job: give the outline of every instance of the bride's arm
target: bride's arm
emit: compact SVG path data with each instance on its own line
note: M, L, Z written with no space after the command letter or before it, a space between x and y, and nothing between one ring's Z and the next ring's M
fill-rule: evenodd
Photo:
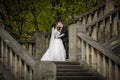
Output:
M54 33L55 38L58 38L58 32L56 30Z
M59 39L60 38L64 36L66 35L64 34L58 35Z
M64 27L62 28L64 29L61 35L59 35L59 38L61 38L65 36L66 36L67 29Z

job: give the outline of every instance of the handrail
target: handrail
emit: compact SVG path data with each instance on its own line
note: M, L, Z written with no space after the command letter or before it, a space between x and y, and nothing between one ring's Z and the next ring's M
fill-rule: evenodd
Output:
M9 69L8 71L6 67L1 64L3 63L0 63L0 76L2 73L2 75L5 79L3 80L7 79L5 80L15 80L14 76L9 72ZM0 77L0 79L1 79L1 78Z
M86 25L86 28L88 28L93 25L94 25L99 22L113 14L114 14L118 11L120 11L120 7L119 7L114 10L109 12L108 14L104 15L103 16L99 18L95 21L91 23Z
M115 6L116 7L120 7L120 4L116 3Z
M1 28L0 29L0 35L1 39L3 39L12 50L22 59L27 63L25 64L27 64L33 68L35 67L33 66L37 63L36 62L29 54L26 53L28 53L18 42L9 35L6 31Z
M21 45L4 30L5 29L0 28L0 56L1 54L0 59L0 61L14 76L16 80L41 80L45 79L48 80L50 77L55 79L56 78L55 74L56 76L56 65L52 62L41 62L35 58L31 55L29 53L26 49L24 49L22 45ZM54 69L51 69L52 68Z
M22 47L26 49L31 56L35 57L35 41L31 40L18 40L18 41L21 45Z
M85 41L90 45L101 52L101 54L109 58L113 61L119 65L120 65L120 60L117 56L113 55L114 54L103 46L98 43L94 40L85 34L83 33L79 33L77 34L78 38L80 38Z
M105 46L107 48L111 49L116 45L120 45L120 35L117 36L104 43L103 46Z
M100 8L105 6L105 2L102 2L101 4L94 8L89 10L86 12L78 16L77 16L66 23L66 25L69 25L73 23L74 22L78 21L80 17L81 18L82 18L86 16L91 13L92 13L97 10L100 9Z
M30 43L34 44L35 42L31 40L18 40L19 43Z
M101 4L94 8L89 10L86 12L78 16L77 16L66 23L65 25L69 25L75 22L79 21L79 18L82 18L88 15L89 14L94 12L102 7L104 7L106 3L104 2L101 3ZM115 3L114 6L114 7L118 7L116 8L120 7L120 4Z

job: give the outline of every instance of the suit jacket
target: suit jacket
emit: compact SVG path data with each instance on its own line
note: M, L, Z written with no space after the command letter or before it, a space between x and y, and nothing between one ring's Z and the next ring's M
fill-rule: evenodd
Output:
M63 26L60 32L60 34L65 34L65 35L61 37L61 38L63 42L68 42L68 34L67 30L65 26Z

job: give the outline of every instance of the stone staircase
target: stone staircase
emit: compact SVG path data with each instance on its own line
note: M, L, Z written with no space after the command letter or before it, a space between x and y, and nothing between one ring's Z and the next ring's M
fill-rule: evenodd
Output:
M5 80L2 74L0 74L0 80Z
M97 78L94 74L94 73L90 71L90 70L85 68L84 66L79 63L75 62L55 62L57 69L56 67L57 71L56 76L57 76L57 80L97 80Z
M44 51L44 44L41 44L41 42L45 42L44 39L39 38L38 36L43 37L41 38L45 37L41 35L37 35L40 33L37 33L32 37L36 40L26 41L20 42L20 44L10 35L4 29L0 29L0 61L5 67L0 67L0 80L104 80L103 77L107 80L120 80L120 75L119 77L120 71L120 59L113 54L110 50L109 50L105 48L110 47L114 45L111 43L116 43L118 46L119 40L115 38L115 37L120 35L120 5L109 5L110 3L104 4L106 3L103 3L97 7L94 8L72 20L68 23L70 25L69 30L69 59L71 61L77 61L75 62L45 62L41 62L37 60ZM6 74L5 68L10 72L10 73L6 75L5 72ZM82 62L88 63L84 66ZM107 47L104 45L105 43L108 44ZM87 67L92 67L92 70L91 68ZM102 75L102 79L101 77L100 75ZM5 76L9 75L8 77ZM112 8L109 7L112 6Z
M12 75L7 68L1 63L0 64L0 80L15 80L14 75L13 77L13 73Z

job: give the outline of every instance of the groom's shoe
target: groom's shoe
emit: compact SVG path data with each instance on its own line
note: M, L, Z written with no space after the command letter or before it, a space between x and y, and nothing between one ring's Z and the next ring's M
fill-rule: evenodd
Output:
M69 59L67 56L66 59Z

